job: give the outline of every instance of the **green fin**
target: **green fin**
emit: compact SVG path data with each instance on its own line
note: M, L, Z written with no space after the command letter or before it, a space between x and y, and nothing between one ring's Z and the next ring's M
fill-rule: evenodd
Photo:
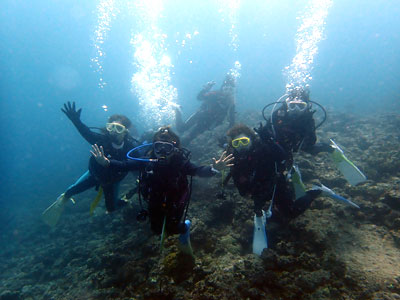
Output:
M266 231L266 215L264 211L262 211L263 215L262 217L258 217L254 214L254 224L253 245L253 253L259 255L263 254L262 253L263 249L268 248L268 245Z
M301 174L299 168L295 165L293 165L291 175L292 182L293 188L294 186L296 200L306 195L306 189L304 184L302 181Z
M160 252L162 252L164 248L165 235L166 219L166 214L164 217L162 230L161 234L160 245Z
M45 223L51 227L55 227L58 222L61 215L64 209L65 204L67 199L65 199L64 194L64 193L58 197L56 201L45 210L42 214L42 219Z
M335 149L331 155L334 162L339 170L343 175L348 182L352 185L357 185L357 184L365 181L366 180L366 176L345 156L343 152L337 144L331 139L333 149L334 147Z
M90 206L90 215L92 216L94 211L98 205L101 199L103 192L103 190L101 186L100 186L97 194Z

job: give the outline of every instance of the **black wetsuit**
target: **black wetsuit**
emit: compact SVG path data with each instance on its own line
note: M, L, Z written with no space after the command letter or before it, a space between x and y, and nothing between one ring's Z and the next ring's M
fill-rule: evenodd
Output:
M171 234L184 233L185 229L182 218L190 196L190 188L187 176L211 177L217 173L211 166L197 166L178 154L175 160L167 165L163 165L156 162L147 162L131 160L125 161L121 161L111 160L109 168L114 171L129 171L137 170L141 172L140 181L140 191L141 195L148 203L148 210L152 229L156 234L161 234L164 218L166 215L166 231Z
M288 168L290 169L293 163L293 153L301 150L311 154L315 155L321 152L333 152L334 150L328 143L316 143L317 139L316 134L315 122L313 117L314 111L309 110L300 116L292 117L286 112L286 108L283 106L273 113L272 122L270 118L265 126L259 129L258 132L263 141L268 141L273 140L285 150L286 154L286 160Z
M79 178L77 182L70 186L65 193L65 197L69 198L90 188L101 186L103 190L107 211L114 211L118 203L118 183L129 173L125 171L118 171L103 167L97 163L93 155L89 160L89 170ZM113 145L110 135L106 131L103 133L97 133L93 131L79 120L74 120L73 123L85 140L92 145L96 144L103 147L105 155L109 158L119 160L125 160L127 152L138 145L138 142L131 137L126 135L122 146Z
M187 144L197 136L207 130L214 128L222 123L227 117L230 129L235 124L235 108L234 95L225 93L221 91L210 91L202 89L197 97L202 103L199 109L184 122L180 113L177 113L176 118L176 126L178 131L182 133L192 128L188 134L183 139L183 143Z
M235 185L238 189L241 196L251 196L254 202L254 210L257 215L261 217L261 211L264 207L267 201L273 201L272 212L273 219L281 221L285 219L290 219L296 217L305 211L310 206L312 199L307 195L294 201L294 193L291 187L287 182L283 171L285 167L285 153L278 145L271 143L262 143L258 140L254 142L251 150L244 155L233 152L235 159L234 165L225 180L225 184L232 177ZM227 150L232 153L232 148Z

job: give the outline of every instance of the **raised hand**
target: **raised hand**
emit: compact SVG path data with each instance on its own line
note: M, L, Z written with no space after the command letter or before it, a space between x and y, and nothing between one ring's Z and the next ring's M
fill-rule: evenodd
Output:
M215 81L211 81L209 82L208 82L204 85L203 90L209 91L215 84Z
M224 151L221 155L219 159L213 158L214 164L213 162L213 166L216 170L221 171L226 168L234 166L234 164L232 163L234 159L233 154L226 155L226 151Z
M64 104L64 108L61 108L61 110L73 123L79 121L80 121L80 117L82 110L82 108L76 110L75 102L72 102L72 105L68 100L68 102Z
M92 145L92 151L90 151L93 156L94 157L95 157L97 163L104 167L105 167L109 166L110 162L108 158L105 156L104 151L102 146L99 147L97 144Z

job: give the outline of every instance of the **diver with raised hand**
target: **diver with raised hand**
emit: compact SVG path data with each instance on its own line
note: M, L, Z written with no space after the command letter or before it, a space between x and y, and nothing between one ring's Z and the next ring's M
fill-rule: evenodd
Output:
M332 154L332 157L338 168L350 184L355 185L366 180L365 175L350 161L345 157L343 151L331 139L331 144L318 142L317 144L316 130L326 121L326 112L324 108L316 102L310 100L308 88L298 87L289 87L287 92L276 102L271 103L265 106L263 110L263 116L266 121L266 126L260 126L257 131L263 141L268 141L273 140L283 148L286 153L286 165L288 170L293 174L298 171L295 166L293 160L293 154L301 150L311 154L315 155L321 152L327 152ZM320 107L324 114L323 120L317 125L315 125L313 104ZM265 115L265 110L269 106L274 105L269 119ZM300 174L295 175L300 177Z
M132 171L136 170L140 171L139 182L139 201L142 206L142 198L148 203L147 210L143 208L138 217L143 220L148 214L152 230L157 234L161 234L161 247L162 249L165 234L180 234L179 244L182 251L193 255L190 243L190 221L186 219L191 193L191 176L209 177L213 176L226 167L232 167L232 155L226 156L225 151L217 161L214 157L214 163L209 166L198 166L190 162L190 151L181 147L180 138L167 126L163 126L154 134L152 143L139 146L131 150L128 154L128 160L121 161L107 158L101 146L93 145L92 155L101 166L116 171Z
M186 145L190 143L197 136L207 130L212 129L221 124L227 118L230 128L235 124L235 101L236 79L230 72L226 76L224 81L219 90L211 90L216 83L213 81L208 82L199 93L197 99L202 102L200 108L185 121L182 120L182 115L179 108L175 109L176 117L176 127L178 132L182 134L187 131L189 131L182 139L182 143Z
M118 189L120 181L127 175L127 171L119 171L104 167L96 162L95 157L90 157L88 170L73 184L63 193L57 199L52 205L43 212L42 217L45 222L51 226L55 226L57 223L65 205L70 199L74 202L71 197L82 192L94 187L98 188L97 203L101 198L103 192L107 211L111 212L127 203L118 198ZM108 118L105 128L100 128L100 132L96 132L92 130L82 122L80 118L82 109L76 109L75 102L66 102L61 110L71 121L85 140L92 144L96 144L101 145L105 155L109 158L120 160L126 159L126 155L128 151L138 145L138 141L133 138L129 133L129 129L132 125L131 121L124 115L113 115ZM91 212L94 208L95 207L91 207Z

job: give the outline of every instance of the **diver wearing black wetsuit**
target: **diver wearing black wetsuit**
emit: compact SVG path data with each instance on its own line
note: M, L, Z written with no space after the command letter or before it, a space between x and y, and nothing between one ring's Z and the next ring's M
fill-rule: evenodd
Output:
M301 88L297 88L292 90L287 98L277 110L273 111L272 115L267 121L266 126L260 127L257 131L263 141L274 141L284 149L286 153L287 166L290 168L293 162L293 153L297 152L301 150L313 155L323 152L333 152L334 148L327 143L317 143L315 120L313 116L316 111L311 109L311 104L309 100L309 92Z
M229 123L229 129L235 124L235 80L232 76L228 74L220 90L214 91L210 91L215 82L208 82L198 94L197 99L202 102L201 107L184 122L182 119L181 112L176 109L176 125L178 132L183 133L186 131L191 130L182 140L183 144L188 144L197 136L207 130L214 128L219 125L221 125L226 117Z
M167 127L162 127L154 136L153 141L145 155L147 159L135 159L124 161L110 160L102 158L102 154L99 155L98 150L94 150L99 163L109 166L110 170L117 171L140 171L139 188L140 194L148 203L148 212L150 219L152 230L159 235L162 231L164 216L166 221L165 226L166 232L172 234L183 234L186 230L183 218L188 205L191 191L188 176L212 177L219 172L211 166L197 166L190 162L188 151L180 147L179 137ZM216 169L221 164L216 161L215 165Z
M88 143L102 145L105 155L109 158L117 160L125 160L127 152L138 145L138 142L129 135L128 129L131 125L130 120L122 115L114 115L109 118L106 129L101 129L102 133L98 133L93 131L80 120L80 116L82 109L76 110L74 103L67 102L62 110L72 122L82 136ZM79 178L77 182L70 186L64 194L67 199L88 189L94 187L102 187L104 194L106 207L109 212L114 211L123 202L118 200L118 183L127 175L127 171L114 170L109 168L105 168L97 163L94 157L90 157L88 171Z
M273 143L269 143L261 142L255 132L245 125L239 123L228 132L229 144L227 152L233 154L234 158L234 164L224 182L225 185L231 177L241 196L251 196L254 202L254 211L258 217L262 216L262 210L267 201L273 201L271 210L273 219L279 221L296 217L305 211L310 205L314 197L314 192L306 193L306 195L294 201L294 193L291 187L287 182L283 173L285 166L285 153L282 148Z

